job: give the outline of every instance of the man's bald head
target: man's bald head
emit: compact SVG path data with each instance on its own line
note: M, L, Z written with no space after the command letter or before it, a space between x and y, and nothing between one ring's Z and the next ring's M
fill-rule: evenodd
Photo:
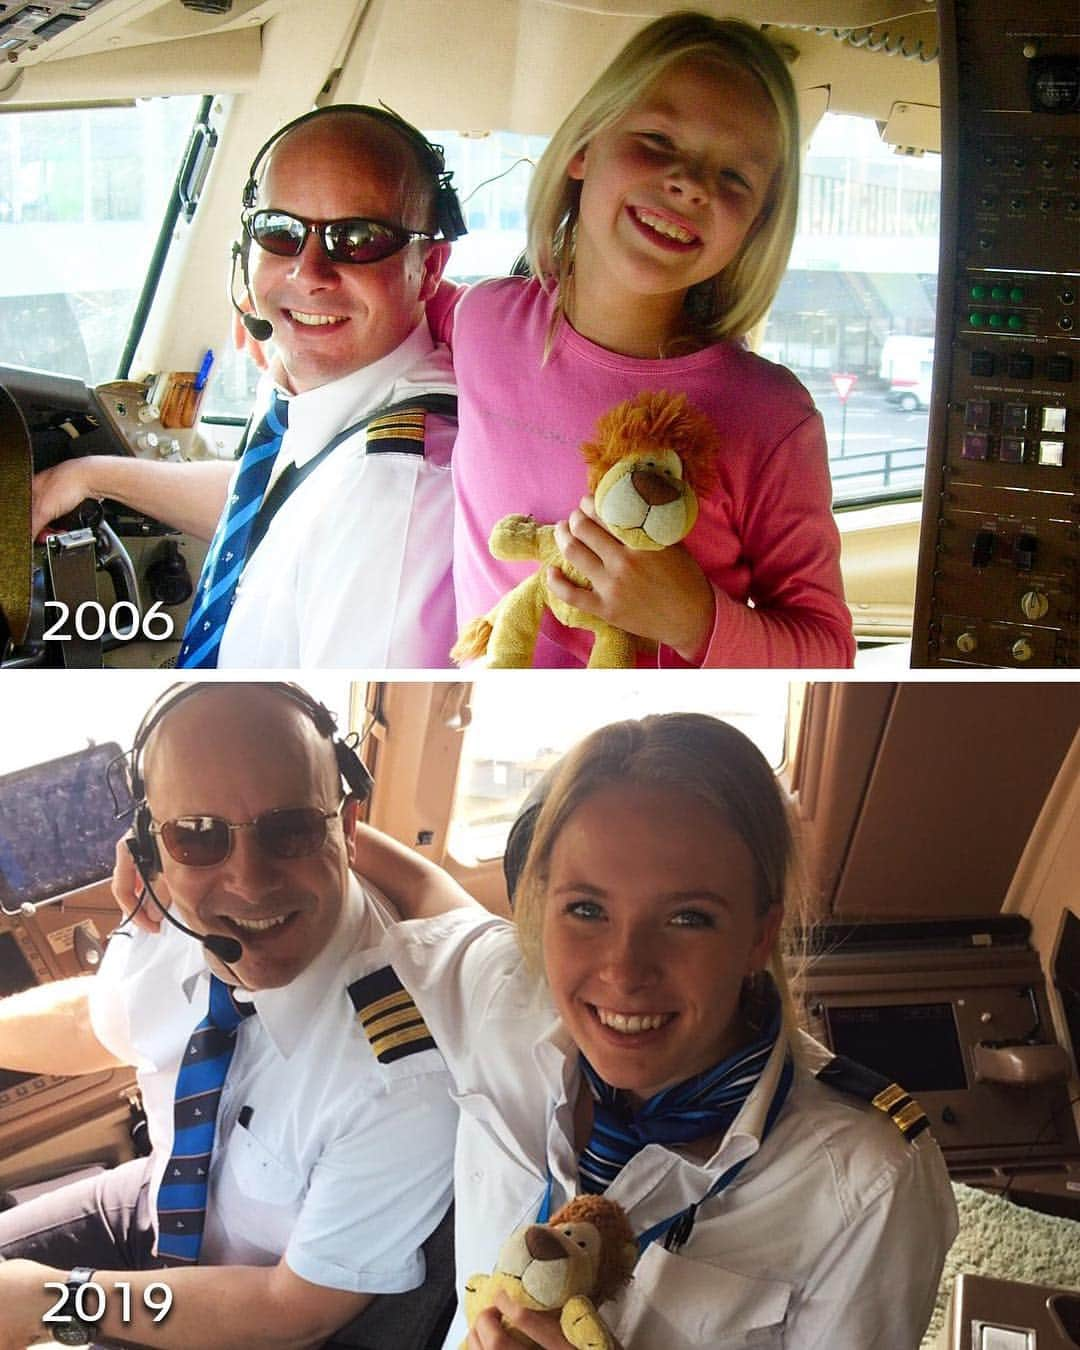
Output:
M260 204L270 204L264 187L275 158L287 149L306 156L338 158L355 152L378 159L401 185L401 198L407 213L402 222L417 231L434 233L436 225L437 170L432 158L418 137L409 133L406 124L388 114L386 119L360 108L344 105L320 110L318 115L286 132L271 148L262 169L259 196Z
M217 934L240 941L242 958L226 967L209 955L209 965L223 978L255 989L285 986L302 973L327 945L336 931L348 884L349 842L356 817L351 801L342 811L343 793L332 739L322 734L305 709L269 684L224 683L204 686L167 709L147 739L141 762L150 814L159 826L169 821L185 820L189 829L202 817L230 823L227 856L205 867L179 861L161 847L164 881L180 919L199 934ZM298 808L315 813L311 847L278 849L281 814ZM252 825L265 818L269 837Z

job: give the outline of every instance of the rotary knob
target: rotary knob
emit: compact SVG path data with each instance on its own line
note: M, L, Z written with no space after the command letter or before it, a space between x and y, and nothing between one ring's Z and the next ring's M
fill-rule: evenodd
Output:
M1032 590L1023 594L1020 603L1020 607L1026 618L1030 621L1035 622L1041 619L1047 614L1049 607L1048 597L1043 592Z
M960 634L956 639L956 646L959 651L964 654L969 654L976 650L978 644L974 633L966 631Z
M1018 662L1026 662L1030 660L1034 654L1034 649L1028 638L1020 638L1012 645L1011 652L1014 658Z

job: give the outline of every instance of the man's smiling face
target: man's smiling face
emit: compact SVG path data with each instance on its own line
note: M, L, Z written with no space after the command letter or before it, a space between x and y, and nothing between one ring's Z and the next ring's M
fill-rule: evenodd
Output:
M278 257L250 242L250 281L257 312L273 324L273 344L294 393L311 390L373 363L396 349L422 318L424 303L434 292L450 249L418 239L381 262L337 265L328 256L320 239L309 234L298 257ZM258 204L316 221L363 217L426 232L432 228L431 204L405 140L395 131L361 115L341 114L298 127L273 148L260 183Z
M250 685L224 685L192 696L167 713L147 744L144 765L148 802L156 823L187 816L215 816L238 825L277 808L312 806L329 815L340 803L341 787L330 742L319 734L308 715L281 695ZM324 844L311 856L281 860L264 851L251 828L231 831L231 851L221 863L208 867L187 867L173 860L160 840L165 882L179 918L198 932L220 934L241 940L244 954L228 969L208 955L208 963L223 979L254 989L280 987L294 980L326 946L340 918L348 877L347 835L355 813L348 807L345 818L328 819Z

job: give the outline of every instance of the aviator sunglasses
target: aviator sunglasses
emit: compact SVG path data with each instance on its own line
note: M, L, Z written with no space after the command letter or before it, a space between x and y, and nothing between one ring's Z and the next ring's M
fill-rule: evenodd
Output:
M346 798L334 812L325 812L316 807L279 808L267 811L250 821L234 823L215 816L191 815L150 824L150 833L159 836L166 850L175 861L189 867L211 867L224 862L231 852L233 832L244 829L253 829L260 848L272 858L288 860L311 856L319 852L327 839L327 821L339 818Z
M400 251L415 239L434 239L434 234L409 230L402 226L362 217L351 217L325 221L312 221L283 211L267 208L248 208L242 214L242 225L248 236L263 250L277 256L294 257L300 254L310 233L317 236L331 261L341 264L362 264L380 261Z

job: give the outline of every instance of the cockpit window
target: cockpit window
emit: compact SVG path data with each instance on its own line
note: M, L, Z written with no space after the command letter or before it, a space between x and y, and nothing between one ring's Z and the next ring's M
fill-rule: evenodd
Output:
M501 856L513 818L531 788L571 745L599 726L617 720L670 711L698 711L724 718L750 737L777 771L784 762L789 710L789 687L786 681L728 674L723 681L688 679L685 672L631 676L625 672L613 677L597 673L590 680L577 682L569 701L563 672L532 672L527 714L523 713L518 680L478 680L473 687L470 724L465 734L449 838L449 852L458 862L469 864Z
M0 256L7 264L0 269L0 361L73 376L93 384L113 379L199 101L195 96L141 100L132 105L0 113Z
M920 493L925 463L936 299L940 205L940 155L899 155L881 141L873 120L827 113L816 129L804 159L797 235L789 267L772 308L761 348L762 354L791 368L808 387L826 422L835 504Z

